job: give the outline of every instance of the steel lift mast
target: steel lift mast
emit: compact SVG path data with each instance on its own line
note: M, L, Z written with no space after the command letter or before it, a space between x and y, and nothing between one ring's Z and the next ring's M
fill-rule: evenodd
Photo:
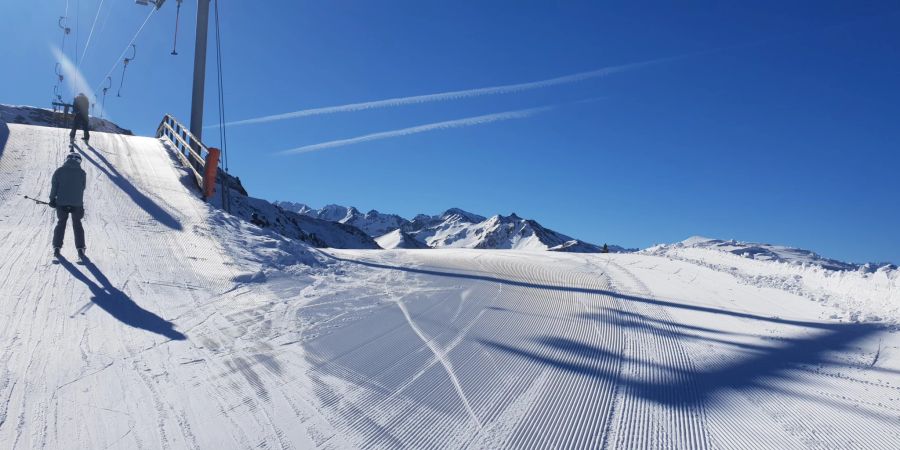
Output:
M205 83L207 52L208 31L210 4L212 0L197 0L198 4L193 78L190 131L198 140L202 140ZM138 5L152 5L158 9L162 7L166 0L135 0Z

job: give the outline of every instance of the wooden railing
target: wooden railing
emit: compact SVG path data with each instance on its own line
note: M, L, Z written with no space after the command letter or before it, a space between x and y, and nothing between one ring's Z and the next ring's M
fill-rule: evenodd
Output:
M162 120L157 130L157 137L167 139L174 148L176 154L185 167L192 173L203 195L204 199L208 200L214 194L220 154L219 149L207 147L186 128L172 116L167 113Z

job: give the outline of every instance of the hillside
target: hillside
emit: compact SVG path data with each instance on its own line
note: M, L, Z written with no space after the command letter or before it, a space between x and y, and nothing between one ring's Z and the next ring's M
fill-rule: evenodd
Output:
M67 154L65 129L0 123L0 247L0 382L0 447L68 449L141 448L550 448L892 448L900 439L900 316L885 306L899 304L897 270L845 271L749 258L716 249L680 247L662 253L582 254L540 251L459 249L393 250L319 249L276 232L271 223L258 226L202 201L188 176L161 140L99 132L79 148L87 178L85 226L91 260L79 266L69 240L57 265L49 255L54 211L23 197L47 198L52 172ZM493 219L455 212L436 224L456 224L461 231ZM758 284L774 273L802 281L795 290ZM844 288L840 301L819 301L807 293ZM500 237L518 236L519 219L493 221L516 232ZM246 200L246 206L265 212L276 206Z

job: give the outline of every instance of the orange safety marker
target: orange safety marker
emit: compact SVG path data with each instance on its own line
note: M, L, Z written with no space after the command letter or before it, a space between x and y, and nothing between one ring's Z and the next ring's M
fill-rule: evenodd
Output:
M220 150L216 148L208 148L208 154L205 160L205 167L203 179L204 183L203 190L205 200L207 200L213 196L215 192L216 176L217 176L218 166L220 155Z

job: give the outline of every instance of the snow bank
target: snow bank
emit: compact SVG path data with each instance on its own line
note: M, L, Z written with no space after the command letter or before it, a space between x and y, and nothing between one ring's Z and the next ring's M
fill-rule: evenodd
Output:
M43 126L62 128L67 128L71 126L71 114L67 117L61 112L54 112L53 110L28 106L17 106L0 104L0 122L16 124ZM114 123L108 120L95 117L90 117L90 124L91 131L105 132L118 134L133 135L131 131L120 127Z
M835 270L810 261L757 259L753 253L738 254L723 250L718 246L694 246L697 241L688 241L678 244L667 244L655 246L639 252L693 263L732 275L742 283L754 286L781 289L843 310L844 316L832 318L853 321L883 321L900 325L900 273L895 266L887 265L875 270L868 266L858 266L859 270Z

